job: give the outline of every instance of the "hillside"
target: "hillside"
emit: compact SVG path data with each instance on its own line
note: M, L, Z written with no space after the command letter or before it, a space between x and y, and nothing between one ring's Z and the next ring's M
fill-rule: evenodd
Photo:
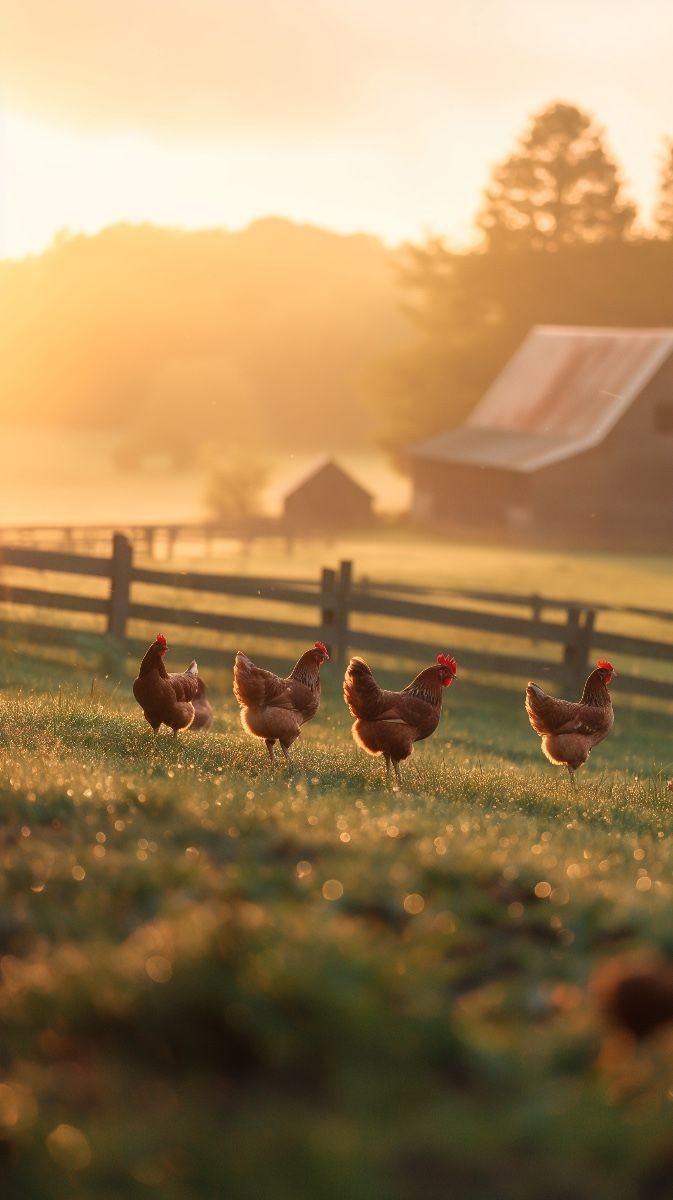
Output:
M221 229L192 232L146 226L116 225L91 236L63 234L43 255L0 263L0 306L6 315L0 334L0 422L124 430L131 445L188 452L195 443L226 438L229 445L253 440L262 449L281 446L323 450L375 439L374 419L365 402L367 373L378 358L405 339L409 328L397 305L394 255L372 236L345 236L271 217L234 234Z

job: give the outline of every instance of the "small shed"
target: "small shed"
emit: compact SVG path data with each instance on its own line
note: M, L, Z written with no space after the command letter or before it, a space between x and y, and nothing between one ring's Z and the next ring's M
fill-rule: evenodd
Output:
M673 533L673 328L535 327L482 398L465 424L408 448L413 483L413 512L418 521L493 536L509 531L560 541L566 539L613 543L625 535L668 539Z
M348 528L362 528L372 524L373 518L373 496L334 460L326 459L318 464L285 496L283 510L285 524L293 531L335 531Z

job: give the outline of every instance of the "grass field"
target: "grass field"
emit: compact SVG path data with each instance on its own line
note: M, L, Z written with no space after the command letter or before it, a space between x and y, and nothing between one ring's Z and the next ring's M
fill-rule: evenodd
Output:
M670 916L673 888L671 717L619 704L613 738L597 750L576 791L544 761L522 711L520 694L460 682L451 690L440 729L408 765L401 793L385 791L380 763L356 751L335 685L297 747L294 773L267 769L264 747L243 736L223 679L216 734L151 738L124 682L90 690L90 678L73 670L7 656L0 691L0 793L3 807L0 927L0 1018L2 1026L0 1175L3 1199L53 1200L313 1198L525 1200L668 1197L673 1148L673 1045L664 1040L637 1050L612 1051L586 986L597 962L639 945L673 950Z

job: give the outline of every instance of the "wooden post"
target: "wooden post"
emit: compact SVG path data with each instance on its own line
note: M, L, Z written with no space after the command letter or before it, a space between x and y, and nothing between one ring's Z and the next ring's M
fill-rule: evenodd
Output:
M574 606L569 606L567 611L566 636L563 653L563 659L567 681L571 690L575 690L577 672L576 667L578 636L579 638L580 610Z
M578 665L580 687L583 687L586 678L591 668L590 654L593 637L596 614L596 610L587 608L584 612L584 619L581 627L579 644Z
M349 605L352 582L352 562L344 559L340 564L337 585L337 604L334 652L335 663L340 669L344 669L348 646L349 620Z
M336 572L330 568L323 568L321 582L321 635L325 642L331 658L334 656L337 638L337 613L338 597L336 585Z
M112 556L110 566L111 581L108 622L108 633L122 641L126 638L126 626L128 617L133 559L133 550L129 539L123 534L116 532L113 536Z
M564 648L564 663L567 673L569 685L576 691L581 691L588 671L589 663L589 652L592 638L595 615L594 610L584 610L584 620L582 620L582 610L576 606L570 605L568 609L566 642Z

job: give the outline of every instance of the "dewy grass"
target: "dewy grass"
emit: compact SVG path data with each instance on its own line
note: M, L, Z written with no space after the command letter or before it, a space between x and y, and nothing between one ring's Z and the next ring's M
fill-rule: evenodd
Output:
M356 750L335 680L318 717L297 742L293 772L269 768L263 745L243 734L223 674L212 679L217 732L153 739L124 682L44 667L36 660L7 667L0 702L0 1019L2 1026L0 1145L3 1194L29 1200L214 1197L423 1198L641 1197L669 1164L673 1055L666 1039L616 1060L586 985L597 964L617 951L643 946L673 949L673 793L666 788L671 750L669 718L626 706L615 686L616 726L571 790L563 773L547 765L527 724L520 693L463 684L449 695L440 727L404 767L402 791L386 791L382 764Z

